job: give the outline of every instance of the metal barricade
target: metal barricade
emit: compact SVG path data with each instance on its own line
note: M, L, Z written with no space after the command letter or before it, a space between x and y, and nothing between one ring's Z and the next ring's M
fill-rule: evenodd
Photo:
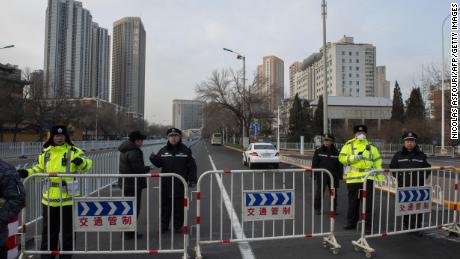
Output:
M27 204L33 204L23 209L22 214L23 230L21 234L21 255L92 254L152 254L175 253L180 254L187 259L188 237L189 233L188 222L189 199L187 182L180 175L171 173L131 174L64 174L50 173L48 174L35 174L25 179L24 186L30 190L36 190L35 195L40 196L40 200L49 200L58 203L56 207L47 206L35 201L27 200ZM175 231L167 231L162 228L162 213L170 213L172 225L176 217L182 228ZM37 211L36 207L43 207L44 216L33 222L27 222L29 212ZM50 196L51 188L64 190L75 195L68 198L63 196L63 191L59 195L59 199ZM89 181L96 191L91 193L84 193L85 188ZM175 213L183 213L183 223L180 219ZM61 206L70 199L73 204ZM75 180L69 182L69 177ZM49 193L42 197L42 193Z
M314 197L316 181L312 180L314 174L318 178L323 191L327 181L333 184L333 177L329 171L322 169L280 169L276 170L224 170L208 171L202 174L198 179L196 195L196 243L195 252L196 258L202 258L202 245L219 243L224 244L235 242L262 241L283 239L323 237L323 245L330 248L334 254L338 254L341 247L334 236L334 228L335 218L334 205L335 189L333 185L329 186L329 198L324 200L325 196L322 191L319 201L321 213L317 215L314 210ZM327 210L327 214L323 214L323 208Z
M361 235L360 240L352 241L355 251L363 251L369 259L375 251L367 242L368 238L383 237L433 229L442 229L451 233L460 234L459 201L459 174L451 167L438 167L440 168L398 169L373 170L366 175L365 182L369 181L369 177L384 177L384 181L373 180L372 190L368 190L365 183L363 187L362 196ZM369 212L371 222L366 222L366 216ZM371 211L367 210L372 207Z

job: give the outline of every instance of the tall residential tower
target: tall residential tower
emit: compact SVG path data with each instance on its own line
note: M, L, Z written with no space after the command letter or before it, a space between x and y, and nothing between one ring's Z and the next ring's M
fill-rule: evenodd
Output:
M145 88L145 66L146 44L146 33L142 22L139 17L126 17L114 22L113 28L113 42L112 65L112 97L111 102L127 108L129 112L144 116Z

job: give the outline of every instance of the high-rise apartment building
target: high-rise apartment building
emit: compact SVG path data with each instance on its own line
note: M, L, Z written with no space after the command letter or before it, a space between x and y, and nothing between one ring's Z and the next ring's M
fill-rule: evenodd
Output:
M297 62L295 62L289 66L289 91L290 89L289 96L292 98L294 98L295 94L295 89L294 91L295 83L295 77L296 73L300 71L301 63L296 61Z
M284 61L279 58L275 56L264 56L263 59L263 64L258 66L258 78L257 93L267 96L269 100L269 110L274 112L281 103L284 98Z
M95 96L97 91L104 89L108 89L108 72L100 72L109 70L109 63L108 54L110 50L108 44L110 40L106 29L99 28L97 24L92 22L92 17L89 11L83 7L81 2L70 0L48 0L48 5L46 10L44 64L44 83L45 87L44 98L78 98L82 97ZM101 82L97 83L91 77L99 77ZM94 37L94 31L99 31L98 37Z
M114 22L113 28L113 41L112 64L112 97L111 101L116 104L127 108L129 112L133 112L143 115L145 102L145 66L146 44L146 33L142 22L139 17L126 17Z
M352 96L356 97L373 96L377 96L376 89L376 48L371 44L354 43L353 38L344 36L341 40L335 43L328 43L326 47L327 49L327 85L328 95L335 96ZM316 99L323 94L324 80L324 67L322 57L322 47L319 53L314 53L304 60L300 66L300 70L294 75L293 97L297 92L301 98L310 99Z
M203 102L195 100L173 100L173 126L180 129L184 130L189 129L198 129L202 127L202 122Z
M389 99L390 99L390 83L386 78L386 67L384 66L377 66L376 69L376 79L375 96L378 97L383 97Z

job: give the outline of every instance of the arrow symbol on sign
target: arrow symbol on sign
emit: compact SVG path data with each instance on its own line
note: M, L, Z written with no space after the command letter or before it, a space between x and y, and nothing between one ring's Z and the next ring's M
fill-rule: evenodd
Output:
M114 204L115 203L109 202L108 205L109 205L111 209L108 214L110 215L114 215L115 212L117 208Z
M267 200L266 194L261 194L262 200L260 205L263 206L264 206Z
M86 216L88 212L90 209L87 205L86 202L81 202L81 204L84 209L81 214L82 216Z
M94 215L97 216L99 216L103 209L103 206L98 202L96 202L94 203L97 208L97 209Z
M276 194L272 193L273 200L271 204L272 205L276 205L278 202L278 196Z
M127 215L130 209L130 207L128 203L126 202L122 202L122 203L124 207L124 212L123 210L122 215Z
M246 194L248 195L249 199L248 207L249 206L253 206L254 202L255 202L255 198L253 194L251 193Z
M289 201L289 195L288 197L287 193L283 192L282 194L284 198L283 204L281 205L286 205Z
M413 201L414 195L412 191L410 191L409 194L410 196L409 201Z

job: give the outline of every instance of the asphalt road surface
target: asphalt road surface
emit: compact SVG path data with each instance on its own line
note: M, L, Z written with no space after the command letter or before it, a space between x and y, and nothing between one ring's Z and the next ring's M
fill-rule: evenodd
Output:
M268 189L273 188L278 188L281 182L284 187L301 186L306 181L305 186L310 186L311 178L303 176L292 176L287 175L282 179L277 176L267 176L268 179L250 176L242 181L240 176L227 174L220 177L209 177L203 179L201 194L202 207L201 212L201 230L203 239L208 240L212 238L216 240L235 238L264 236L296 233L315 233L321 230L321 225L325 231L328 227L328 215L324 213L324 222L319 221L319 216L314 216L312 212L312 204L311 189L305 188L306 196L304 201L298 198L302 196L296 188L295 194L295 215L302 217L302 210L307 210L306 223L299 221L274 222L260 223L242 222L241 196L242 188ZM338 255L333 255L329 249L323 248L322 237L304 238L236 243L221 243L201 245L203 258L230 259L242 258L246 259L257 258L261 259L284 258L365 258L363 253L355 252L350 242L358 239L360 235L355 231L345 231L342 227L345 223L346 207L347 203L346 198L347 192L344 183L338 190L338 204L335 235L338 242L342 247ZM411 234L398 235L384 238L375 238L367 240L376 251L373 257L382 259L411 258L460 258L460 238L448 237L443 232L436 230L424 231L422 236ZM242 163L240 153L221 146L212 146L208 143L201 141L192 146L193 153L197 163L199 175L212 169L225 170L247 169ZM193 257L196 238L195 215L195 195L191 203L189 219L191 228L189 256ZM151 236L151 242L159 241L152 236L158 235L158 208L150 212ZM138 222L140 232L145 235L137 241L145 244L145 239L147 216L145 212L141 212ZM150 196L149 207L158 207L158 198L153 189L143 193L143 205L145 209L146 195ZM72 258L126 258L128 255L79 255ZM114 248L124 246L131 250L133 241L124 241L120 238L112 240ZM169 232L162 237L163 248L168 248L173 232ZM180 254L155 254L155 258L180 258ZM174 236L173 241L176 247L181 244L180 236ZM151 258L151 255L129 255L136 258ZM294 169L294 167L282 164L280 169ZM312 216L316 226L311 230ZM228 206L229 201L233 202L233 206ZM209 226L212 217L213 227ZM223 189L219 189L219 180ZM156 186L153 182L149 186ZM208 202L213 198L213 203ZM225 196L230 199L227 202ZM214 189L210 190L211 184Z

